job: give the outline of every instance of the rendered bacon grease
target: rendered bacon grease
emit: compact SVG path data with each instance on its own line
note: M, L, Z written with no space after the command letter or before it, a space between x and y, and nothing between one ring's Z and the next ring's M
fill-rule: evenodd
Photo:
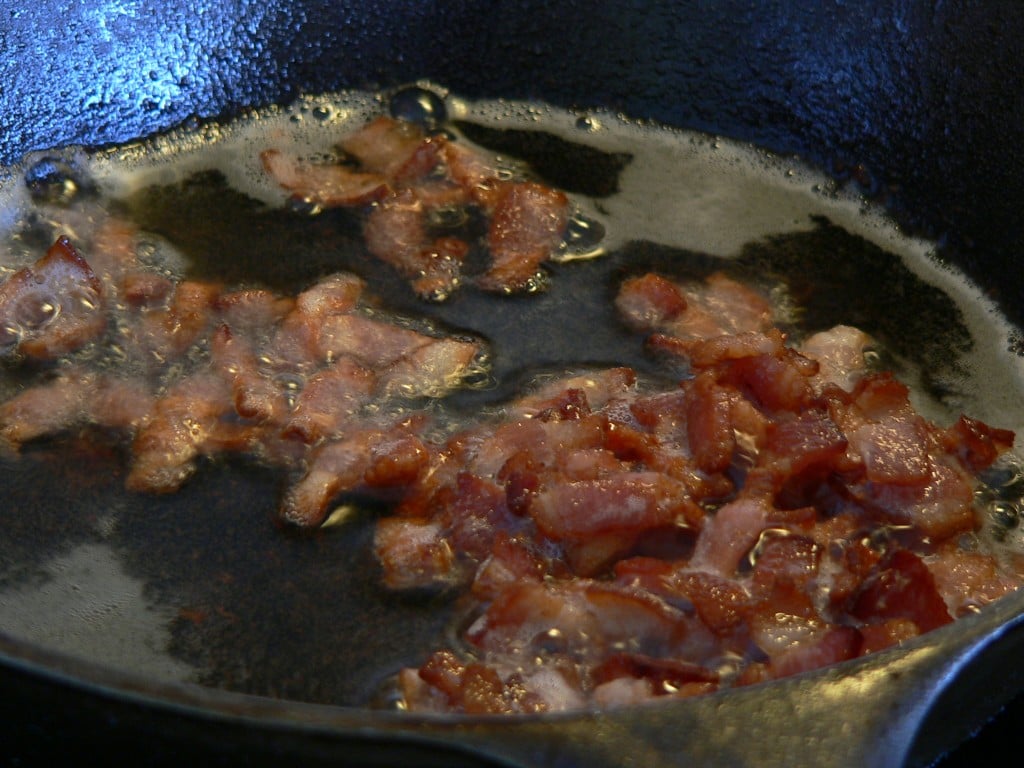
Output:
M44 247L18 237L0 291L0 338L8 372L0 414L0 434L10 450L77 432L100 444L119 439L127 448L127 487L140 493L173 493L209 459L232 454L279 470L287 479L279 517L290 526L316 530L350 499L369 497L385 505L372 541L385 587L397 591L458 594L463 618L450 641L394 676L398 707L420 711L523 713L607 706L695 694L782 677L880 650L952 621L1018 588L1021 559L982 545L980 497L1013 444L1014 434L965 415L943 421L920 414L909 386L870 361L874 340L850 324L801 335L798 306L722 270L688 278L657 268L617 274L605 314L661 374L619 365L592 366L582 343L578 365L478 414L446 411L447 397L476 380L491 350L473 323L458 331L393 311L349 270L326 271L294 291L201 279L151 257L153 238L116 207L78 201L67 177L36 166L27 178L36 210L34 229L53 235ZM370 115L346 122L329 152L306 151L279 125L241 143L256 199L310 213L339 208L356 217L363 258L379 262L427 307L478 292L493 302L534 301L546 285L545 263L562 258L578 210L602 210L469 143L437 121ZM476 229L447 227L452 220L477 222ZM709 196L693 206L729 207Z

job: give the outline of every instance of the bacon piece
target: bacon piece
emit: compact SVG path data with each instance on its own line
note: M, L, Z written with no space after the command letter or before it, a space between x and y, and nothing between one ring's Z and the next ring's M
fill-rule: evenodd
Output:
M752 637L758 648L768 656L769 660L757 675L740 682L746 684L767 679L784 677L854 658L861 648L861 633L853 627L834 625L814 617L805 617L774 610L769 604L751 618Z
M421 707L443 699L443 708L473 714L505 714L562 711L581 706L584 702L579 688L572 684L558 668L546 665L531 673L504 670L496 665L475 662L464 664L451 651L437 651L416 674L416 680L402 678L406 703L414 702ZM426 687L430 693L421 690L420 686Z
M519 453L526 453L530 463L540 468L555 466L559 454L576 449L599 448L604 440L604 421L599 417L593 418L544 421L537 419L526 419L499 426L488 439L477 440L473 446L473 453L469 466L474 472L484 476L499 477L507 462Z
M618 677L596 685L591 695L593 703L603 710L607 710L639 704L652 700L656 695L652 683L645 678L625 677Z
M861 647L861 635L855 628L842 626L831 626L774 655L771 660L771 673L773 677L785 677L835 664L856 657Z
M627 678L648 681L649 698L653 695L696 695L714 690L719 680L718 674L700 665L674 659L657 658L635 653L620 653L611 656L595 668L593 675L599 687L603 686L612 681ZM606 687L602 697L608 703L609 691Z
M716 271L701 284L675 284L680 295L679 299L672 298L671 293L662 280L646 277L628 281L619 301L620 309L627 323L638 330L660 331L664 334L655 343L672 351L674 341L677 351L684 354L689 344L722 336L765 331L770 325L773 315L770 303L754 290ZM657 308L670 307L668 313ZM679 310L680 304L685 304L685 309Z
M852 601L866 579L876 571L886 552L868 537L864 535L865 529L860 525L858 516L851 513L844 513L819 523L808 533L822 550L823 555L819 562L819 597L825 597L830 615L840 615L846 611L846 606Z
M98 426L128 434L132 434L147 424L155 408L156 399L149 385L138 377L119 378L113 375L101 375L96 382L89 396L86 417L89 422Z
M763 533L751 554L753 565L750 588L753 598L769 610L810 618L817 617L816 600L816 584L822 552L820 547L810 538L793 534L785 530L775 531L769 529Z
M334 273L323 278L297 296L294 308L305 317L315 321L321 321L330 316L351 312L357 305L366 286L362 279L350 273Z
M371 371L350 358L342 357L328 367L311 376L296 398L293 412L286 419L283 434L288 437L296 437L309 444L341 434L349 422L370 399L376 386L376 377Z
M976 526L976 520L973 505L973 492L971 484L961 471L944 464L934 464L924 482L916 485L902 484L869 484L848 486L850 496L864 504L867 509L879 515L887 522L914 526L920 534L938 542L956 534L970 531Z
M414 481L426 465L429 454L422 442L401 424L389 431L375 428L365 428L352 431L334 442L324 444L315 451L306 474L287 491L280 514L284 521L303 528L317 527L327 518L330 503L342 493L360 491L385 496L388 488L400 489Z
M0 347L12 347L25 356L41 360L52 360L79 349L102 335L107 326L102 285L88 264L66 237L60 237L35 264L17 271L0 286Z
M110 298L120 293L119 288L129 276L137 274L147 274L138 257L139 241L139 233L134 225L115 217L108 217L103 220L97 230L91 246L87 251L89 264L93 271L103 284L105 293Z
M934 553L923 559L935 580L936 588L943 598L952 616L959 617L972 613L984 606L1012 592L1017 586L1015 580L1001 569L995 557L980 551L966 551L957 540L947 540Z
M536 697L536 703L531 703L535 711L561 712L578 710L587 704L577 675L557 665L545 665L535 671L525 671L522 675L524 690Z
M492 211L507 191L506 185L492 159L486 157L481 153L455 142L447 142L440 149L450 176L470 197L486 211Z
M705 282L707 287L693 294L687 293L688 302L692 305L696 304L726 333L735 334L766 329L772 321L773 313L770 303L756 290L733 279L720 272L716 272L708 276ZM685 315L680 320L683 328L688 328L690 324ZM671 328L675 332L676 326Z
M751 331L713 336L708 338L685 342L683 346L694 368L708 368L726 362L743 360L747 358L759 358L774 357L784 353L783 338L780 332L774 329L767 333Z
M488 245L492 264L485 274L477 279L477 285L486 290L510 293L525 290L535 282L540 264L549 258L562 241L568 219L568 200L563 193L533 182L511 183L495 207L488 234Z
M863 351L871 344L871 338L861 330L847 325L837 325L830 329L813 334L800 345L800 353L818 362L819 370L814 379L815 390L820 392L828 385L833 385L848 391L852 389L858 379L863 375L866 365Z
M130 490L154 493L169 493L177 490L195 471L197 458L205 452L222 416L232 409L230 389L221 378L210 374L198 374L183 379L157 400L152 417L139 432L132 444L132 465L125 484Z
M275 149L268 149L261 153L260 158L265 171L272 176L279 185L304 200L325 207L344 207L364 205L384 198L390 190L386 177L379 173L361 173L336 164L306 164Z
M521 527L521 523L510 511L506 503L503 489L495 483L467 472L460 472L450 493L442 493L436 499L444 507L438 518L444 522L446 530L453 545L460 554L480 562L488 556L499 533Z
M629 549L638 534L652 529L675 525L697 525L703 516L692 500L685 486L662 474L650 472L617 472L592 480L550 483L534 496L529 506L529 512L541 531L550 538L581 546L604 534L613 534L613 555L621 556Z
M334 315L324 320L319 329L315 346L318 357L329 360L347 356L380 373L379 383L381 392L406 396L438 396L460 383L480 351L479 343L449 338L439 338L356 314Z
M932 479L931 462L925 442L927 434L924 425L919 418L889 418L882 422L869 422L847 433L850 449L858 453L863 462L868 482L910 486L920 486Z
M728 577L734 575L741 561L758 539L766 524L767 510L763 502L751 499L740 499L724 505L713 515L707 517L690 563L692 570L702 570Z
M28 441L61 433L79 424L89 424L121 431L133 431L147 421L153 406L153 398L148 386L135 377L122 379L111 375L98 375L80 368L65 370L51 381L27 389L0 405L0 437L16 447Z
M945 602L938 591L934 577L921 559L909 551L900 549L894 552L880 564L880 570L867 580L851 606L850 613L865 624L901 618L912 620L922 633L949 623L952 619Z
M379 382L379 392L406 397L439 397L459 386L470 371L473 363L481 353L481 347L477 342L465 341L459 339L427 337L426 343L412 350L393 362L381 371Z
M673 580L677 573L676 565L662 558L649 556L634 556L616 562L613 567L614 583L627 587L642 589L658 596L670 603L681 595Z
M253 331L267 329L281 320L295 308L296 302L294 298L281 296L265 289L244 289L221 294L216 297L214 307L228 326L237 330ZM354 293L353 297L344 296L351 306L354 306L362 289L361 281L351 276L335 276L325 283L333 286L332 280L340 284L335 299L339 304L345 305L340 295L346 290ZM322 283L316 290L321 293L321 300L325 300L322 295L328 291ZM304 296L307 305L315 301L308 291Z
M221 373L232 388L234 409L243 418L264 422L283 418L288 411L288 405L284 392L261 372L256 352L248 340L234 333L228 325L222 325L213 334L210 341L212 366Z
M714 642L709 633L697 622L651 595L597 582L579 580L552 585L528 584L511 585L497 596L485 613L469 630L467 638L484 652L531 654L550 646L558 649L558 653L577 654L587 658L602 659L626 644L644 654L660 655L688 650L697 658L711 652Z
M511 417L537 416L543 411L560 407L565 402L566 392L575 391L581 393L585 399L588 409L592 410L604 408L611 401L625 396L631 393L636 383L636 373L631 368L617 367L583 374L553 381L540 386L537 390L522 396L509 405L508 411Z
M460 578L454 553L439 523L418 518L402 517L389 517L379 521L374 532L374 551L383 571L383 583L390 589L403 590L441 587L449 585Z
M79 422L83 415L85 405L95 385L95 377L78 369L66 372L47 382L27 389L0 405L0 433L5 441L16 447L31 440L60 433Z
M848 444L846 438L825 411L808 410L798 416L773 422L768 429L767 448L768 455L765 460L774 470L789 480L810 471L815 471L819 475L832 469L845 453Z
M621 317L635 330L644 331L667 327L687 309L688 303L681 287L664 277L651 273L645 275L632 277L623 282L615 299L615 306Z
M446 142L442 135L425 137L421 128L412 122L401 121L385 116L380 116L344 138L340 144L344 151L358 159L360 166L367 171L380 174L390 179L413 180L428 174L439 161L441 148Z
M344 356L350 357L373 369L380 369L391 365L434 341L433 337L408 328L397 326L391 323L357 314L339 314L323 318L317 333L315 351L318 359L329 360Z
M961 415L958 421L944 432L941 437L945 449L953 454L972 472L979 472L991 466L997 458L1013 447L1014 435L1013 431L993 428L977 420Z
M283 318L268 349L268 354L274 359L283 363L303 365L324 358L324 351L320 345L320 338L324 324L331 318L352 312L357 306L365 285L361 279L348 273L337 273L325 277L297 296L293 307Z
M420 267L415 274L409 276L413 278L411 286L418 297L431 301L444 301L462 282L461 269L470 249L467 243L455 237L441 237L432 241L420 252L418 260Z
M161 365L183 355L211 326L215 317L213 308L221 287L216 285L197 281L186 280L178 283L167 307L141 312L135 320L134 330L123 337L123 343L131 349L130 354L148 363Z
M857 655L864 655L882 650L918 636L921 632L913 621L903 618L894 618L860 627L861 644Z
M813 394L810 377L817 369L817 365L789 350L780 348L776 353L745 356L729 362L723 379L744 391L753 404L763 411L771 413L785 412L800 413L810 404Z
M552 564L544 562L528 543L520 538L515 538L505 531L499 530L494 533L494 539L490 552L477 569L472 588L474 595L486 599L492 599L504 588L518 582L540 582L545 574L552 568Z
M171 279L159 274L140 270L131 272L124 276L121 287L121 295L127 305L133 309L139 310L150 308L158 308L165 305L168 298L174 293L175 285Z
M429 208L416 190L409 189L392 196L371 211L363 228L368 251L377 258L392 266L404 276L413 280L413 288L420 297L435 300L444 300L460 284L462 264L469 251L469 245L454 237L433 238L428 235L426 219Z
M368 251L406 275L416 275L428 265L420 256L427 242L427 238L424 206L411 190L406 190L373 209L368 217L363 233Z
M754 602L747 588L737 579L725 577L717 574L698 571L674 572L670 577L672 585L682 594L692 601L696 612L701 621L719 637L728 638L734 635L744 636L748 618L752 611Z
M699 375L687 389L686 422L687 440L698 468L709 473L724 471L730 465L736 445L736 437L732 429L730 393L724 388L719 386L712 375Z

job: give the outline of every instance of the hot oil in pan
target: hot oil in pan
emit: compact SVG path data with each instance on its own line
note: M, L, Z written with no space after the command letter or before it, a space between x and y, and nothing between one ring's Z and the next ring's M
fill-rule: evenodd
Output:
M499 406L538 375L595 366L628 365L662 381L680 374L645 353L640 339L620 325L609 307L623 277L649 269L695 279L720 269L761 286L791 310L787 327L796 336L843 323L858 325L878 339L880 362L914 386L919 409L944 422L962 411L1012 430L1023 427L1020 359L1011 351L1013 334L973 286L935 263L928 246L902 237L857 198L792 162L712 138L636 125L604 113L581 115L520 104L447 102L454 131L529 167L542 179L570 190L577 205L576 250L594 256L552 263L546 291L519 297L496 297L465 286L444 303L423 303L385 266L366 258L353 212L296 210L259 170L258 152L280 142L329 158L338 137L361 124L380 106L373 97L359 94L306 100L289 111L272 110L234 126L208 126L79 160L97 187L89 205L103 198L153 236L154 250L176 274L294 293L328 272L347 269L364 277L383 308L484 337L490 348L490 386L459 391L442 404L456 421ZM71 552L95 545L112 552L124 582L139 585L136 611L153 615L160 631L145 636L155 655L116 641L117 655L136 654L138 671L244 692L330 703L364 705L397 668L421 663L423 653L445 644L457 602L453 595L398 596L383 589L370 547L375 510L369 506L346 525L299 537L273 523L283 478L250 462L209 465L173 497L142 497L122 491L122 448L93 437L32 446L22 458L4 458L6 502L1 510L7 535L0 544L0 617L4 630L37 639L48 633L27 628L37 617L11 616L11 596L54 589ZM28 261L29 245L45 243L49 219L87 217L86 207L56 205L17 231L8 247L8 262ZM1014 549L1019 479L1009 473L999 479L1008 490L991 493L994 530ZM12 371L3 384L7 393L20 383Z

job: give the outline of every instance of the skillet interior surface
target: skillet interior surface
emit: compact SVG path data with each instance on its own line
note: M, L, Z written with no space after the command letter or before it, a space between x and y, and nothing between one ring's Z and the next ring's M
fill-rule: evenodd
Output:
M190 119L230 114L249 105L292 100L300 92L395 85L426 76L463 95L536 98L562 105L604 106L667 123L707 130L811 158L841 177L854 175L867 193L889 203L901 221L941 240L943 257L957 263L992 294L1013 322L1022 321L1024 287L1012 277L1022 227L1017 215L1024 192L1020 122L1006 118L1021 111L1020 77L1012 63L1014 32L1024 29L1024 15L1015 8L979 8L958 12L930 5L843 8L838 15L809 3L718 4L713 8L650 8L609 3L586 7L518 3L483 9L469 3L438 6L387 2L371 9L345 3L206 4L201 14L177 4L100 4L89 9L46 3L11 14L6 32L9 55L0 65L7 87L0 95L0 158L9 163L28 150L69 143L105 144L141 136ZM55 470L44 450L22 465L5 467L26 493L10 506L39 510L17 540L28 542L28 562L57 554L61 566L104 578L104 552L90 532L104 514L132 521L125 534L148 545L130 556L141 574L135 599L148 600L160 589L169 603L194 603L217 615L217 588L198 597L181 593L190 589L178 576L192 562L203 561L211 584L229 568L217 559L224 530L237 537L229 551L246 553L257 574L251 587L253 619L260 628L259 659L220 668L233 689L326 702L341 688L357 699L377 682L359 673L389 654L401 657L403 636L443 631L444 613L428 610L409 614L408 606L375 593L363 530L350 539L354 560L323 552L329 568L298 567L311 542L297 539L278 547L280 533L266 525L277 490L266 477L225 475L188 491L203 520L181 520L158 502L141 511L119 493L115 457L91 456L73 469ZM282 669L272 639L296 624L306 629L296 641L327 674ZM286 580L299 598L278 615L259 614L261 579ZM318 637L351 632L368 655L332 659ZM302 623L325 593L343 595L338 611L312 623ZM179 647L205 653L186 615L177 617ZM61 511L91 495L97 500L92 520L70 518ZM926 760L964 734L946 734L920 749ZM231 653L233 617L222 614L224 656ZM247 521L239 526L236 501L244 491ZM319 553L338 546L336 539L314 544ZM151 675L153 660L135 660ZM368 581L353 591L353 574ZM60 31L48 21L60 16Z

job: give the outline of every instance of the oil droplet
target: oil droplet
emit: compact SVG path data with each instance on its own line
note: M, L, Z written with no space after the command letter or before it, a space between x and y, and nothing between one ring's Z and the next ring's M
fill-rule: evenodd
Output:
M571 217L567 225L563 249L554 256L553 260L557 262L567 262L593 258L601 255L605 252L602 243L606 234L605 226L600 222L581 215Z
M37 330L46 326L55 320L60 312L60 305L56 297L40 293L31 293L20 299L15 307L14 316L17 323L25 330Z
M25 183L33 199L37 202L63 205L67 205L76 197L82 186L75 172L68 163L58 158L46 156L37 161L26 170L24 177Z
M333 113L330 107L325 105L317 105L310 111L313 118L321 122L325 122L331 119Z
M418 124L429 130L437 129L447 121L447 110L443 99L437 94L432 91L417 86L402 89L396 92L391 98L389 104L390 115L396 119Z

